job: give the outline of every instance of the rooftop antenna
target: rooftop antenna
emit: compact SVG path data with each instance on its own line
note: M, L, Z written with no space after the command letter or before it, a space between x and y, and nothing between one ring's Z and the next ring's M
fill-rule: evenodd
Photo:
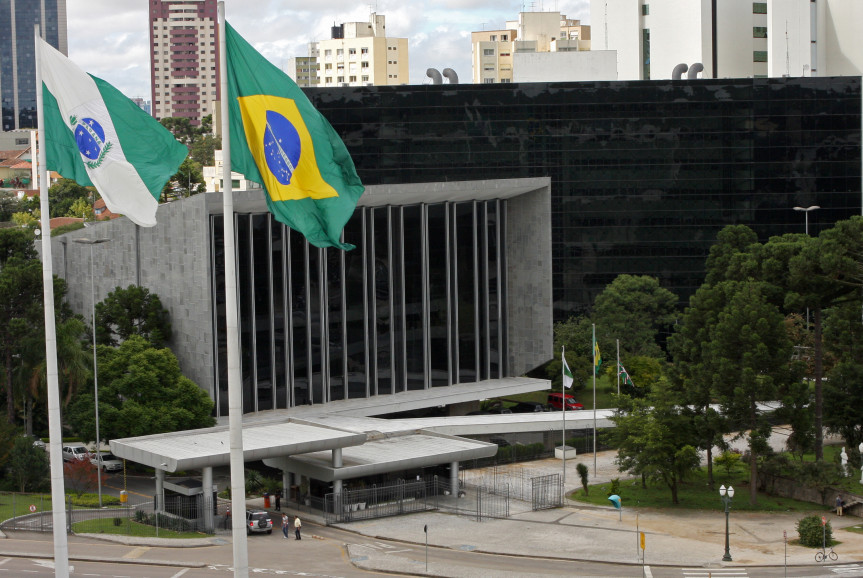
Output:
M790 77L790 67L789 44L788 25L788 21L786 18L785 25L785 33L786 55L786 77Z
M608 3L607 0L604 4L604 30L605 50L609 50L608 41L608 30L607 9Z

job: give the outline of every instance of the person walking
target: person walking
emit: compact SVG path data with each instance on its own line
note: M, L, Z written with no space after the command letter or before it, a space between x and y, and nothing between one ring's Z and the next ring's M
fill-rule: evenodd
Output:
M301 533L302 523L299 516L297 515L294 520L295 538L297 540L301 540Z
M838 494L836 498L836 511L838 516L843 516L843 513L844 501L841 494Z
M282 528L284 539L288 539L289 527L290 522L287 513L283 513L282 518Z

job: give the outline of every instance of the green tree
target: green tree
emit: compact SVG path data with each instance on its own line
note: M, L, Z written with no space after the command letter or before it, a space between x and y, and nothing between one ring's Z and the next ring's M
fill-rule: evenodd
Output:
M31 437L18 436L15 441L6 464L6 475L13 480L16 488L21 492L43 489L48 481L49 471L49 464L46 452L42 449L34 446Z
M554 342L555 358L547 364L546 370L552 383L552 388L562 388L562 364L558 352L565 346L567 363L573 375L573 390L582 389L593 374L593 367L591 347L591 322L589 318L580 315L572 317L564 322L559 322L554 325Z
M73 202L66 216L79 218L83 218L88 221L94 220L94 214L92 205L87 199L79 198Z
M4 266L8 260L14 257L24 260L35 259L37 256L34 245L34 236L32 230L17 227L15 228L0 228L0 267Z
M860 443L863 443L863 426L860 419L860 409L863 405L863 364L852 361L847 361L839 364L831 371L824 387L824 394L825 426L831 430L840 434L845 441L845 445L849 448L849 460L855 468L861 466L859 451L857 449Z
M186 158L181 165L178 170L166 183L163 188L161 195L162 201L166 202L175 198L180 197L184 198L199 193L206 192L206 186L204 182L201 166L190 158Z
M623 274L619 276L600 293L595 300L593 311L593 319L597 326L602 328L603 335L620 337L620 345L623 356L633 355L657 357L664 357L657 339L661 331L668 331L676 319L676 307L678 299L673 293L661 287L657 279L649 276L636 276Z
M171 336L171 325L168 311L163 307L157 294L151 294L147 288L135 285L130 285L125 289L117 287L95 306L95 313L98 344L115 345L135 335L140 336L147 340L155 347L161 347Z
M192 126L190 119L185 117L168 117L160 119L160 123L171 132L178 141L189 146L193 141L197 133L196 128Z
M190 158L201 166L215 166L215 157L214 150L221 148L221 143L220 138L209 134L204 134L197 137L192 144L190 148Z
M2 190L0 193L0 222L6 222L11 220L11 214L18 212L22 212L26 210L22 205L21 200L18 199L17 195L14 191Z
M678 492L679 484L700 465L700 460L697 450L689 443L693 436L692 424L676 401L676 395L666 380L661 380L646 399L632 399L621 395L619 407L612 419L616 427L610 431L609 437L618 450L617 460L620 471L627 471L667 486L674 504L679 504Z
M633 385L625 384L621 377L620 388L621 393L634 397L644 397L650 392L651 386L663 377L663 365L661 361L655 357L641 356L633 356L623 359L621 362L629 375ZM617 372L616 373L615 363L610 363L608 372L615 384Z
M75 202L80 199L88 201L91 206L98 198L97 193L93 190L80 185L74 181L69 179L61 179L49 188L49 204L52 218L67 216Z
M213 403L208 394L181 373L178 361L169 349L156 349L142 337L133 334L117 348L99 346L99 399L100 433L107 439L145 435L213 426L215 422L212 417ZM66 413L74 431L84 439L95 440L94 401L89 391L77 394Z

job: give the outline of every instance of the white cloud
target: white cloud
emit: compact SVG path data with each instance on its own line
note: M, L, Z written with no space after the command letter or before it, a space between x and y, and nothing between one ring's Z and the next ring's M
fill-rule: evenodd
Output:
M383 0L368 5L346 0L317 0L311 3L298 0L226 0L227 20L258 50L280 68L293 56L306 55L309 42L328 38L331 26L346 22L367 20L370 9L386 16L387 35L409 38L410 83L417 84L427 83L426 68L454 68L463 83L471 79L470 31L501 28L507 19L515 19L520 10L533 8L513 0L503 3L493 0L413 0L409 1ZM112 83L128 96L150 96L149 26L148 3L144 0L68 0L69 57L85 70ZM558 10L570 18L579 18L589 24L589 0L546 0L532 7L537 10Z

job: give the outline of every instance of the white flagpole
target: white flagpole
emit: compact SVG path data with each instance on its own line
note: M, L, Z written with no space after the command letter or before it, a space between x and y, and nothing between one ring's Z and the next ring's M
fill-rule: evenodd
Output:
M55 576L65 578L69 576L68 546L66 530L65 497L62 452L62 436L58 368L56 345L56 325L54 303L53 274L48 187L47 155L45 143L44 108L39 43L41 39L39 25L34 25L36 64L36 87L38 130L38 154L42 249L43 291L45 326L45 335L49 433L49 448Z
M617 395L620 396L620 370L621 370L619 350L619 339L616 339L617 366Z
M567 401L566 394L565 373L563 373L563 369L565 368L565 346L562 346L562 408L563 421L562 438L563 474L564 496L565 494L566 472L566 453L565 424L565 420Z
M235 235L230 156L229 109L226 55L225 1L218 1L219 21L220 102L221 110L222 154L223 159L222 182L224 230L226 325L229 413L229 426L232 530L234 573L236 577L248 578L248 554L245 521L246 516L242 419L243 415L239 343Z
M596 437L596 361L596 347L595 324L592 324L592 336L593 374L593 444L594 466L594 479L597 475Z

